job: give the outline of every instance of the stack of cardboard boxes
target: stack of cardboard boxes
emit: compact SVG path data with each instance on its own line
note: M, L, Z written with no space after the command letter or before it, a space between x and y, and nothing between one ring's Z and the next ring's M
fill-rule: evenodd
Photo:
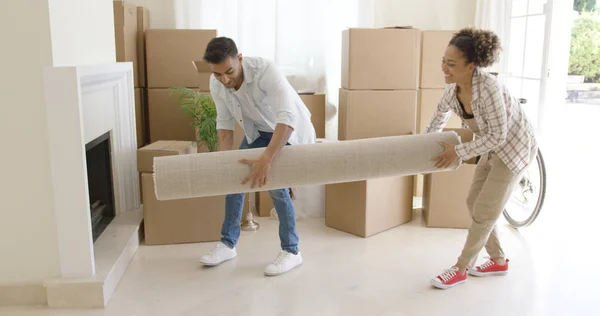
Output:
M201 74L195 71L193 61L201 61L208 42L217 35L216 30L176 30L150 29L146 32L146 52L148 87L149 138L151 142L162 140L180 140L195 141L196 139L194 131L190 124L192 119L186 117L181 109L178 100L178 95L170 93L169 88L176 87L184 87L196 89L202 92L209 92L209 86L210 70L206 67Z
M146 125L145 97L146 77L144 49L144 31L148 28L149 22L149 11L145 8L123 3L123 1L113 1L114 22L116 57L117 62L133 62L133 69L135 100L136 125L137 143L139 148L145 145L148 141Z
M423 212L427 227L458 228L468 228L471 222L466 204L466 200L475 169L475 161L471 160L462 165L455 171L420 175L416 176L415 195L423 197ZM423 134L440 101L446 87L444 74L441 68L441 64L445 51L454 32L450 31L423 31L422 36L422 46L420 83L418 115L418 132ZM461 138L462 143L473 140L474 136L469 130L461 128L463 123L460 118L453 114L445 127L444 131L455 131Z
M342 87L339 93L339 141L359 139L414 134L416 130L417 97L419 82L419 68L421 32L416 29L406 28L364 29L355 28L342 31ZM412 204L414 177L396 177L330 185L327 186L326 205L326 225L362 237L368 237L412 220Z
M417 128L419 133L424 133L427 126L438 105L446 86L444 73L441 68L442 59L449 42L454 32L450 31L422 31L422 39L420 77L420 84ZM419 175L415 177L415 196L423 197L423 176ZM461 120L458 116L453 115L446 125L447 128L460 128L462 125Z

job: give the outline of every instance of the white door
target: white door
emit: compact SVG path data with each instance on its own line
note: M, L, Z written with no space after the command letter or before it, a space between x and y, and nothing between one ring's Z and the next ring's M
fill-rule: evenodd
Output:
M548 61L553 0L512 0L508 24L510 29L507 43L504 47L504 53L508 55L506 73L501 77L508 88L516 97L526 99L527 103L523 106L532 123L539 131L541 115L544 109L545 90L548 73Z

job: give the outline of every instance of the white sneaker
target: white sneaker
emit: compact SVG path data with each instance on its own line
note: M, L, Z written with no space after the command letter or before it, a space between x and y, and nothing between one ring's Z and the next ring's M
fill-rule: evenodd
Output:
M213 249L205 255L201 257L199 261L203 264L207 266L215 266L220 264L228 260L234 259L237 255L235 248L231 249L221 242L218 242L214 249Z
M275 276L283 274L292 270L302 264L302 258L300 253L295 255L284 250L281 250L276 259L270 264L266 267L265 271L265 275L270 276Z

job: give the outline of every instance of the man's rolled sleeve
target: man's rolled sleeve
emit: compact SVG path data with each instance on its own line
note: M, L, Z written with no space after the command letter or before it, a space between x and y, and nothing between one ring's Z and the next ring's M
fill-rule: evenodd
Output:
M234 118L231 112L227 106L225 100L221 96L221 87L217 86L220 84L211 74L210 90L211 96L215 103L217 114L216 122L216 126L217 130L234 130Z
M297 125L298 115L294 100L297 94L283 75L277 68L274 63L270 62L259 80L258 85L259 89L265 91L267 96L267 102L274 111L277 119L277 124L284 124L291 127L292 129L296 129Z

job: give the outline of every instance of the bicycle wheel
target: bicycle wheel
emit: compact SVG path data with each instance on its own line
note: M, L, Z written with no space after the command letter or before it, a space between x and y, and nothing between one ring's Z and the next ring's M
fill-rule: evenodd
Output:
M529 166L527 170L513 192L503 211L504 216L510 225L516 228L526 227L532 224L536 219L541 211L545 199L546 183L546 171L543 157L539 148L535 162Z

